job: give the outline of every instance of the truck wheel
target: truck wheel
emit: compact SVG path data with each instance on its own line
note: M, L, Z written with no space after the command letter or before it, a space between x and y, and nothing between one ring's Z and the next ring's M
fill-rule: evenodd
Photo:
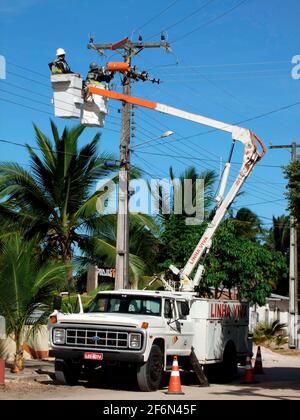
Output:
M224 352L223 356L222 371L222 375L224 380L226 381L230 381L234 378L237 373L237 357L236 350L234 344L229 342L226 346Z
M79 379L80 371L80 365L72 363L71 361L67 361L58 359L56 360L55 361L55 375L56 381L58 384L65 385L69 385L71 386L76 385Z
M137 380L139 387L141 391L146 392L154 391L158 390L162 380L163 372L163 354L159 346L154 344L152 348L147 362L142 365L138 367L137 376Z

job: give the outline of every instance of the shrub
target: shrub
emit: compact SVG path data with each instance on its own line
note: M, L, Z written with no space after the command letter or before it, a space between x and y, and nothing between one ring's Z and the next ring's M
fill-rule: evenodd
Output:
M253 342L257 345L265 345L269 346L272 342L278 347L286 343L287 341L287 334L285 329L287 325L279 322L278 320L271 323L263 322L258 324L254 331L253 336Z

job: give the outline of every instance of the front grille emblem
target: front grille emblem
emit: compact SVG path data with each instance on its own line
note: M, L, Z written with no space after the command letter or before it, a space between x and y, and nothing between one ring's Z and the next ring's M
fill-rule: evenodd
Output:
M97 336L95 336L90 339L94 342L97 342L101 340L101 338Z

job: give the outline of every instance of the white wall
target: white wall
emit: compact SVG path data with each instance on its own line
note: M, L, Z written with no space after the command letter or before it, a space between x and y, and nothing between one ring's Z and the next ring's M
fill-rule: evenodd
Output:
M279 320L280 323L284 323L288 325L288 319L289 311L288 313L289 305L289 300L282 300L268 299L268 300L265 306L260 307L256 305L250 308L250 328L252 332L258 323L263 322L267 322L271 323L275 321L275 320Z

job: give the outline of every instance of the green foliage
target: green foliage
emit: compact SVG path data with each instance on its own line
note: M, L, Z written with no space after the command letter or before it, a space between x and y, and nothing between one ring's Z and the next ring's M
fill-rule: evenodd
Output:
M269 249L273 251L280 252L284 257L286 261L287 267L289 264L289 257L290 235L290 217L283 215L278 217L273 217L273 224L266 236L266 242ZM287 296L289 292L288 270L278 279L275 291L279 294Z
M287 334L282 334L275 336L273 340L273 341L277 348L279 348L283 346L288 343L288 339Z
M213 245L211 251L206 260L206 271L204 277L204 284L217 288L221 285L230 290L237 288L239 299L245 299L252 304L256 303L263 306L265 300L270 294L274 286L280 277L286 272L287 268L285 259L281 253L271 251L265 246L247 238L238 236L234 220L229 219L221 225L213 241Z
M171 215L165 224L164 229L161 235L162 246L159 254L160 268L163 270L168 268L170 264L174 264L179 267L183 267L205 229L205 225L195 226L186 226L185 219L176 215Z
M140 214L130 214L129 237L129 275L131 282L137 284L142 275L147 274L152 274L156 267L156 261L159 248L158 227L151 216ZM107 267L113 267L115 264L116 255L117 219L117 215L113 214L97 217L89 227L90 236L82 245L85 257L81 261L87 264L95 264L99 266L102 264Z
M257 345L269 345L273 343L278 347L286 344L287 340L286 324L281 323L277 320L271 323L262 322L258 324L253 334L253 342Z
M114 176L113 180L117 182L118 178L111 169L106 167L105 162L114 158L106 153L98 154L97 150L99 145L100 135L96 134L84 147L79 147L80 138L84 131L84 126L78 126L71 129L65 128L61 135L55 125L51 120L52 139L49 138L34 124L37 145L41 152L37 154L34 148L27 146L30 159L30 170L25 170L19 165L11 162L0 164L0 219L12 230L16 228L22 231L24 238L29 239L37 235L42 245L42 260L55 259L68 264L72 261L75 248L79 248L83 251L93 248L92 255L97 264L114 266L116 251L115 247L116 225L116 220L108 220L101 216L97 211L96 205L105 193L100 190L95 190L96 184L101 179ZM150 218L146 221L142 214L134 218L139 218L139 226L135 225L132 231L132 250L130 258L130 266L131 278L136 281L144 271L147 264L152 262L155 250L154 241L150 233L143 230L146 225L151 225ZM73 274L71 270L67 274L69 291L73 291ZM135 168L131 174L131 178L139 177L139 171ZM109 229L114 239L106 236ZM153 248L152 257L146 252Z
M252 230L249 238L246 232L241 232L241 223L234 218L229 218L221 224L213 240L212 247L205 261L206 270L198 291L203 296L208 297L212 295L211 287L215 290L214 296L218 298L223 287L230 290L237 289L239 298L247 300L251 303L263 305L277 283L282 278L287 276L287 262L282 253L271 250L255 238ZM183 267L199 240L206 226L205 224L198 226L186 226L184 219L171 215L162 234L162 241L164 245L160 253L162 269L167 269L171 263ZM256 227L258 222L254 217Z
M97 150L100 138L98 133L85 147L79 148L79 140L84 130L83 125L70 129L65 128L60 137L57 127L51 121L52 141L34 125L37 145L41 151L40 157L31 146L26 147L30 156L30 170L23 169L20 165L13 163L1 163L0 168L0 195L3 199L0 208L0 215L12 224L17 222L22 229L26 238L39 237L43 244L43 253L45 261L49 257L59 259L66 263L71 262L74 246L78 243L81 236L80 232L84 225L96 212L96 202L103 193L99 191L91 192L97 181L109 174L109 170L105 167L105 161L112 157L106 154L98 155Z
M285 177L288 181L288 192L286 193L289 203L289 208L291 212L298 221L299 223L300 215L300 157L296 161L292 162L284 168Z
M239 237L244 237L248 239L253 241L257 241L259 235L262 235L263 231L259 217L248 208L242 208L237 211L235 218L236 228L236 232Z
M0 313L5 317L6 321L7 334L12 336L16 340L17 352L20 356L22 352L22 346L27 334L34 334L38 326L46 322L47 316L52 311L52 300L66 274L66 267L60 263L49 263L41 265L38 256L39 247L35 240L27 242L19 235L15 234L2 246L2 251L0 255ZM32 324L32 328L26 328L34 311L41 310L41 316Z

